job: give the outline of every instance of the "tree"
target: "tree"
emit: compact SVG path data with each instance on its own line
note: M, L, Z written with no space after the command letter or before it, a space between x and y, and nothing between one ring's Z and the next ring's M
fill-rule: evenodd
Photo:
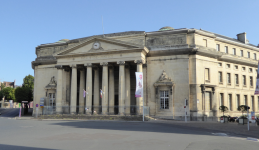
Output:
M21 103L23 101L30 101L28 102L32 101L32 92L30 88L28 87L17 87L15 91L15 95L16 101Z
M2 82L1 84L1 89L2 91L5 87L5 86Z
M248 110L248 106L244 105L242 105L238 107L238 111L241 111L242 113L242 117L243 115L243 113L247 111Z
M29 76L25 76L24 80L23 78L23 83L22 87L28 87L32 90L34 87L34 77L31 75L27 75Z
M15 102L15 94L14 93L15 91L16 90L10 87L7 87L2 90L3 95L5 98L5 100L14 100Z
M223 111L223 115L224 117L224 112L228 110L228 107L223 105L219 107L219 109L222 113Z
M0 92L0 100L2 100L3 96L3 92L1 90Z

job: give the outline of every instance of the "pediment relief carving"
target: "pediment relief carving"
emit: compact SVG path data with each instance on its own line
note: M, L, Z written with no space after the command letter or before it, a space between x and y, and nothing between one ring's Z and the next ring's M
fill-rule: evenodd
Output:
M83 54L99 52L105 52L117 50L132 49L143 48L143 45L142 47L138 45L117 40L105 38L89 38L91 39L82 42L66 49L58 53L54 54L54 56L71 55L79 54Z
M45 88L46 89L56 89L57 84L55 80L55 79L54 75L52 78L51 76L51 79L49 83Z
M164 69L162 73L156 82L155 81L154 86L164 86L162 85L168 86L166 85L172 86L173 84L173 82L171 78L169 77L168 76L165 71Z

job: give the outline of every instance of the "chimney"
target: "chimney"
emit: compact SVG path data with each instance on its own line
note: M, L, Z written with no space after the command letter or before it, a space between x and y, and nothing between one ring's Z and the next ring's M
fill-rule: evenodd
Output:
M246 32L242 32L244 33L237 34L237 39L242 42L246 44L250 43L249 42L246 37Z

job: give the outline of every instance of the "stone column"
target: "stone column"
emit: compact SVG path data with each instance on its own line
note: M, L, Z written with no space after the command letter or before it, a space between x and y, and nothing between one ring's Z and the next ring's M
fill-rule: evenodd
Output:
M102 66L103 66L102 81L102 93L103 91L102 98L102 114L106 115L108 111L107 112L108 108L108 94L109 96L108 91L108 62L103 62L99 64Z
M125 87L126 92L125 95L126 93L125 98L125 103L126 109L125 111L126 115L130 115L130 103L131 99L130 92L130 66L128 65L124 66L126 67L125 70L125 84L126 82Z
M63 74L62 76L63 70L62 65L57 65L54 67L56 67L58 71L57 80L57 88L56 93L57 91L56 98L56 113L62 113L62 78Z
M119 90L118 94L119 93L118 97L119 99L119 113L120 115L124 115L125 109L124 111L125 103L125 61L118 61L117 64L119 64L119 87L118 92Z
M88 63L84 65L87 67L86 85L86 103L85 101L86 107L85 105L86 109L86 114L91 114L92 112L92 64L90 63Z
M114 81L114 67L112 66L110 67L109 68L109 114L114 114L114 94L115 90Z
M70 113L72 114L76 114L77 97L77 69L76 65L70 65L71 68L72 66L72 70L71 85L71 91L70 106Z
M100 96L99 81L99 68L97 67L95 68L94 69L94 105L93 103L94 108L93 108L95 112L95 113L99 113L99 100Z
M137 99L136 97L136 102L137 108L136 109L139 114L142 114L143 112L142 108L143 110L143 97L138 97ZM137 65L137 72L143 72L143 60L136 60L134 61Z
M80 81L79 96L79 113L82 114L84 113L84 93L86 81L85 83L85 70L84 68L80 68Z

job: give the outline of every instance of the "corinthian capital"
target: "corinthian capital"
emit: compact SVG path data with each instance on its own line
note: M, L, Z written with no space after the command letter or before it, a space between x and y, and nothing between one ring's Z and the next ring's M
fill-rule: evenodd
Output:
M134 63L140 64L144 64L145 62L142 60L135 60Z
M83 65L87 67L92 67L93 66L92 63L87 63Z
M125 65L125 61L117 61L117 64L121 65Z
M107 66L108 64L108 62L101 62L100 65L103 66Z

